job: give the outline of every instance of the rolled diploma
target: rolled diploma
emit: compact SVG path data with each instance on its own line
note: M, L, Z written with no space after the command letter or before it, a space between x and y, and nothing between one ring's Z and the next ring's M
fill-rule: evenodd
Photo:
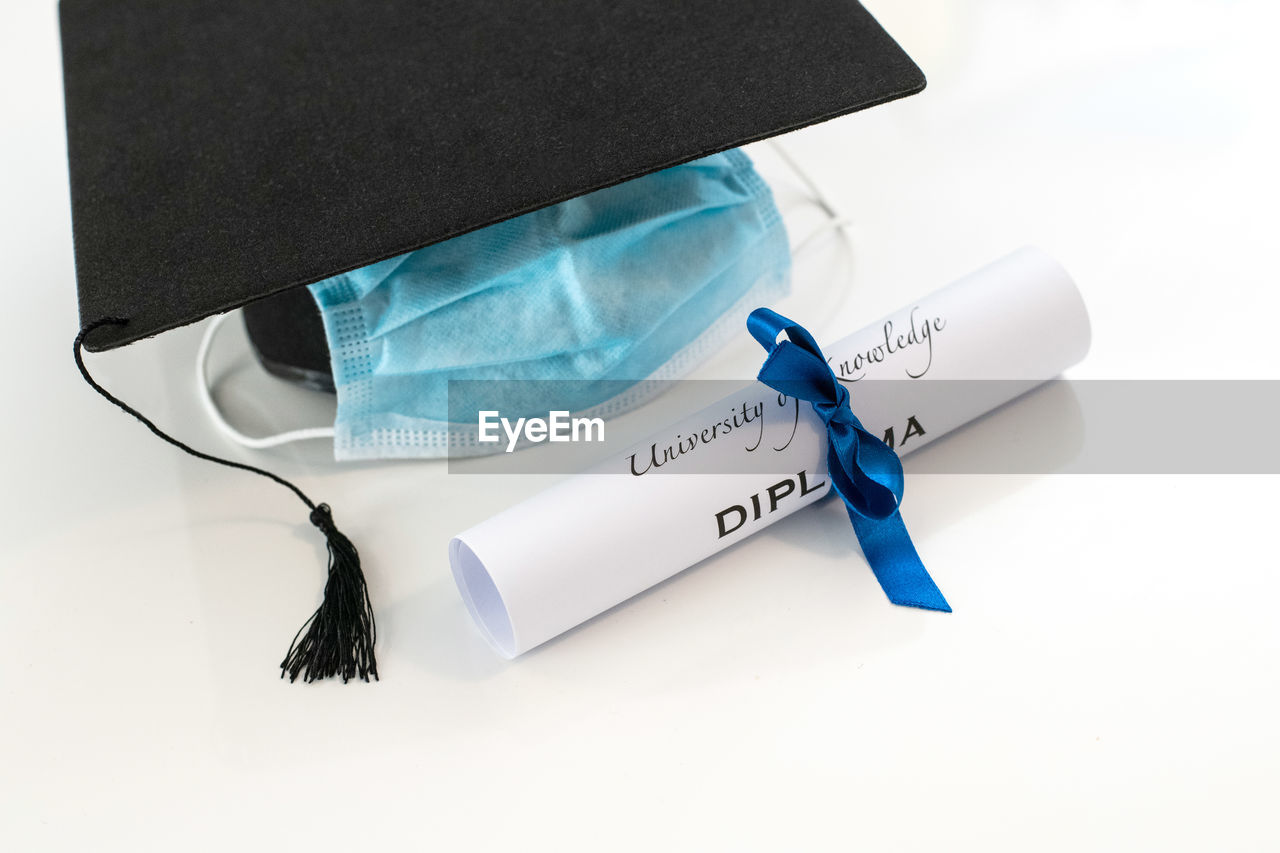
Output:
M809 404L786 398L758 381L624 453L502 512L453 538L448 549L452 572L466 606L487 639L501 655L510 659L576 626L826 495L826 429ZM871 433L891 440L899 454L906 454L1055 376L1084 357L1090 343L1089 321L1081 296L1066 271L1045 253L1026 247L959 280L856 333L823 348L834 371L850 390L852 410ZM943 379L994 379L1019 381L966 384L963 394L913 396L912 386ZM734 472L678 474L696 466L698 471ZM868 379L918 380L877 383Z

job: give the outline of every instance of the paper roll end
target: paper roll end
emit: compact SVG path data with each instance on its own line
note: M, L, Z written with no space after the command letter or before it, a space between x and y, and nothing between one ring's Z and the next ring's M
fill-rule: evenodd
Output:
M1023 274L1029 280L1038 275L1043 281L1054 277L1059 281L1061 292L1067 303L1057 316L1063 322L1073 323L1076 327L1073 336L1077 349L1070 357L1067 367L1073 366L1084 358L1091 346L1092 334L1092 325L1085 301L1073 276L1057 258L1036 245L1027 245L1006 256L1010 259L1018 259L1025 265Z
M449 546L449 560L454 580L467 609L484 637L503 658L512 659L517 655L513 627L505 604L491 576L485 567L483 562L461 538L453 538Z

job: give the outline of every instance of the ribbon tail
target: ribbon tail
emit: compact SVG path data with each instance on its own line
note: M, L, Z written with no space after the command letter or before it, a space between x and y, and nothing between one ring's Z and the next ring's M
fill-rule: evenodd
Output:
M884 592L893 604L947 612L952 609L922 563L899 512L883 519L874 519L863 516L846 505L850 519L864 554Z

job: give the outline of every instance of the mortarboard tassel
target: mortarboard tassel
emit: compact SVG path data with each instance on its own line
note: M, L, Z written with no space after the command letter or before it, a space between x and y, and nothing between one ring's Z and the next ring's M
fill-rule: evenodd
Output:
M326 536L329 554L328 574L322 603L296 634L285 658L280 665L282 679L286 674L291 682L299 678L308 682L338 675L346 682L357 677L366 681L378 679L375 654L376 624L357 550L348 538L335 527L329 505L315 503L294 484L271 472L246 464L210 455L194 449L164 432L143 415L107 391L92 378L83 361L83 341L91 331L105 325L125 325L128 321L117 318L104 318L85 325L76 336L73 347L75 361L85 381L102 396L146 426L156 436L197 458L261 475L289 489L310 509L310 522Z

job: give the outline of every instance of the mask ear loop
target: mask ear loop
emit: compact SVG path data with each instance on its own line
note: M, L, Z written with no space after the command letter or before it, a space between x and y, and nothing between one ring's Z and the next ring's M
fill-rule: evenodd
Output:
M798 242L791 251L793 257L800 256L833 229L840 233L848 249L851 265L856 263L857 254L853 220L843 213L820 188L818 184L790 153L776 137L768 141L769 146L803 185L813 200L829 217L827 221L815 228ZM835 288L837 297L833 304L824 308L818 315L830 317L838 314L846 303L850 287Z
M792 156L777 138L769 139L770 146L779 157L806 187L816 203L825 211L832 220L832 224L838 227L844 227L851 224L851 220L839 211L837 207L821 190L817 184Z
M229 423L213 397L208 372L209 355L219 330L230 315L220 315L213 318L205 329L196 358L196 388L201 403L208 417L223 436L242 446L252 449L265 449L305 440L334 438L333 426L306 428L283 432L263 437L248 436L238 430Z

